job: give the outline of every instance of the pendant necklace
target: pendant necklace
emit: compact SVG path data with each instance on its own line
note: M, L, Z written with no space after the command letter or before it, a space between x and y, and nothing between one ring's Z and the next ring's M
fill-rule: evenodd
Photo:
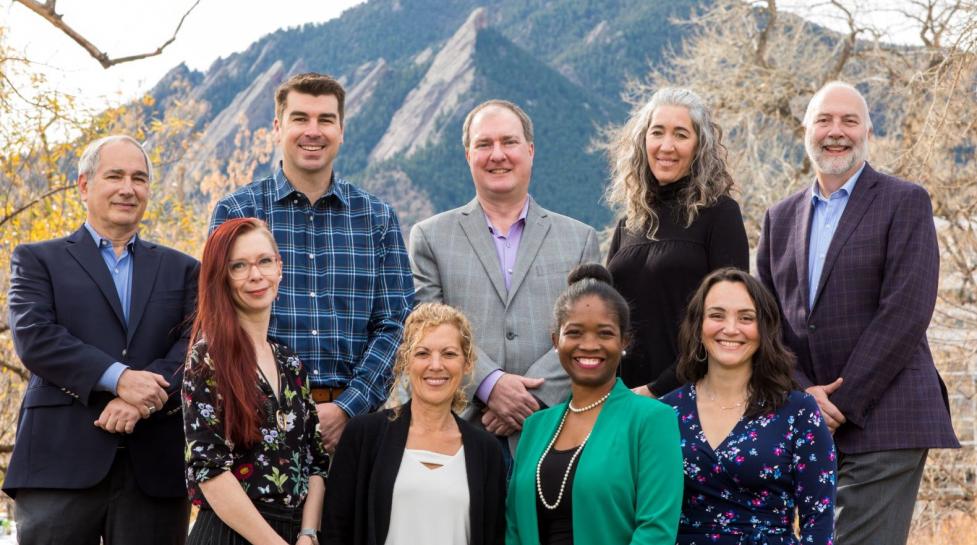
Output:
M257 365L258 371L261 376L272 391L272 396L274 400L274 417L278 431L283 432L286 428L287 421L285 412L281 407L279 393L275 391L267 377L264 373L259 365ZM281 373L279 371L277 359L274 359L276 372L278 372L279 388L281 387L282 379Z

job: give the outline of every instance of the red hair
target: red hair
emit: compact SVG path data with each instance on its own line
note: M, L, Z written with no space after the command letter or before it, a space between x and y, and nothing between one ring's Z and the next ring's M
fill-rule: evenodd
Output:
M225 439L248 448L261 440L260 430L263 399L256 383L257 358L251 339L240 324L229 283L228 264L233 243L242 235L257 230L264 231L275 247L274 239L264 222L254 218L239 218L229 220L218 227L209 237L204 248L200 273L197 312L191 332L192 343L206 340L216 386L216 394L221 397ZM206 366L189 372L204 372Z

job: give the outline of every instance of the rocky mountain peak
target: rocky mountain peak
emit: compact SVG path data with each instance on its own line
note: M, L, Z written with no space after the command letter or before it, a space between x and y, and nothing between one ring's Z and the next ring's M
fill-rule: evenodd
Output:
M420 84L410 92L392 118L387 130L370 154L370 163L383 161L401 153L407 158L426 145L439 139L441 125L438 120L456 113L475 80L474 52L478 34L487 25L485 9L480 7L474 10L436 55Z

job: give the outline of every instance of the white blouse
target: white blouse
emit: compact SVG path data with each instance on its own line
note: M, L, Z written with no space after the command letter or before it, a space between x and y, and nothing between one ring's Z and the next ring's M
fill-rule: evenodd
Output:
M393 490L390 523L385 545L451 545L466 544L470 542L469 494L464 451L462 446L453 456L422 450L406 449L396 479ZM441 465L433 469L426 467L424 463Z

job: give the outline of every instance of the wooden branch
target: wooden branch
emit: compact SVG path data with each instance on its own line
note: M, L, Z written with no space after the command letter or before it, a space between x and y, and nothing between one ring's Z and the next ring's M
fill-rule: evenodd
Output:
M0 454L4 454L12 452L14 445L12 444L0 444ZM1 468L4 470L7 468Z
M776 26L778 11L775 0L768 0L766 9L767 19L766 24L757 40L757 45L754 54L754 63L763 68L769 68L765 58L769 41L769 37L772 30Z
M65 185L56 187L41 195L33 199L27 203L16 209L0 219L0 227L21 213L25 211L39 202L53 195L71 188L74 187L74 184L67 184Z
M62 15L55 12L56 0L48 0L43 3L37 0L12 0L23 5L43 18L73 40L84 49L106 69L114 65L160 55L167 46L174 42L186 18L201 1L197 0L182 16L172 36L155 50L150 52L112 59L107 53L102 51L84 36L63 21Z

